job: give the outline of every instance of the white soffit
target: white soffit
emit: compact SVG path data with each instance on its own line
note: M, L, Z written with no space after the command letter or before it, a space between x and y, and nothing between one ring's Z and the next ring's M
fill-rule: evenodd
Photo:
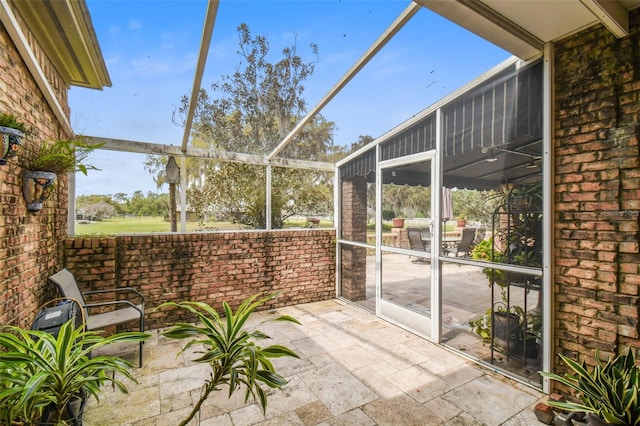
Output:
M541 53L543 44L555 41L586 28L600 23L604 25L617 37L625 37L628 33L628 11L640 6L640 0L480 0L414 0L414 1L504 49L522 59L528 59Z
M482 0L487 6L525 30L533 34L543 42L550 42L566 36L571 33L597 23L595 16L580 1L568 0L514 0L510 1L498 0Z

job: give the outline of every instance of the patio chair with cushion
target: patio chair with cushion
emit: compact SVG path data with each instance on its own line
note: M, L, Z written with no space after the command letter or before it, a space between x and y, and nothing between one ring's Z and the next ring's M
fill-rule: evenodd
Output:
M464 228L462 232L461 240L455 247L449 248L445 248L446 254L453 253L457 258L461 253L465 257L469 257L472 249L472 245L475 239L476 232L476 228Z
M98 330L135 320L139 321L140 332L144 332L144 297L140 292L130 287L116 288L110 289L81 292L74 275L66 268L49 277L49 281L56 285L62 297L77 301L82 306L87 330ZM93 303L86 303L84 295L110 294L114 296L109 300ZM101 307L114 307L115 309L92 314L88 311ZM143 342L141 340L139 351L139 366L142 367Z

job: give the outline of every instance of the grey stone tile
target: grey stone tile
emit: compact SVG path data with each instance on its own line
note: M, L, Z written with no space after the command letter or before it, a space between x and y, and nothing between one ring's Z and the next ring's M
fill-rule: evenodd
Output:
M380 398L391 399L403 395L403 391L390 381L374 367L367 367L354 371L353 374L364 384L376 393Z
M488 424L493 425L501 424L538 399L529 393L515 389L513 386L487 375L484 375L447 393L442 397L469 413L473 413L474 417Z
M323 421L330 419L332 416L331 412L328 410L326 406L319 401L314 402L298 408L295 411L298 416L301 420L305 426L315 425Z
M329 365L307 372L301 374L300 377L307 386L316 396L330 411L334 415L338 415L353 409L376 399L377 395L369 389L343 368L337 364L329 364Z
M344 413L329 420L321 423L320 422L319 426L375 426L376 424L373 420L366 415L361 409L355 409L348 412Z
M372 364L377 364L383 361L382 359L368 349L356 344L343 348L341 348L331 352L331 356L349 371L365 367Z
M386 425L393 426L397 425L410 426L421 426L431 424L440 424L441 419L430 410L413 399L403 394L394 398L388 399L380 399L367 404L361 409L378 425Z
M419 402L425 402L430 400L437 396L439 396L451 389L450 385L438 377L417 366L413 366L387 376L387 379L414 399Z

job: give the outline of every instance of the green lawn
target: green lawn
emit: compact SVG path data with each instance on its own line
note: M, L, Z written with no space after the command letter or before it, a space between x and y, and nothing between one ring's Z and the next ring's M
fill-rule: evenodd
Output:
M89 224L76 223L76 235L104 235L127 234L170 232L170 224L161 217L128 217L126 218L111 218ZM207 230L232 230L243 229L243 225L234 224L227 222L211 222L206 224ZM187 232L202 230L201 225L196 222L187 222ZM284 227L305 227L307 222L301 221L288 223ZM331 227L334 225L330 222L321 221L320 227ZM178 230L180 230L180 223L178 223Z
M128 217L126 218L111 218L89 224L84 224L76 223L76 235L104 234L108 235L112 234L147 233L170 232L170 223L161 217ZM207 225L211 230L220 229L239 229L238 225L234 225L229 223L219 222L217 223L208 223ZM194 222L187 222L187 231L197 231L199 224ZM178 229L180 229L180 223L178 223Z

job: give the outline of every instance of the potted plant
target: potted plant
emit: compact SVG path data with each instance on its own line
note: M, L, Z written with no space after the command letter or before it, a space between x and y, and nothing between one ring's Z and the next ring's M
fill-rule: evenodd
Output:
M80 425L86 397L93 395L97 400L100 387L109 381L122 392L127 394L127 389L124 383L108 372L120 374L134 383L138 383L128 370L133 366L127 361L118 357L106 356L91 357L91 352L106 345L117 342L146 340L150 334L135 332L114 334L108 337L102 337L96 332L85 332L82 326L76 327L73 318L62 325L57 336L42 330L25 330L18 327L7 326L0 334L0 381L0 423L8 425L22 424L27 425L56 425L65 424Z
M404 226L404 218L398 217L396 217L392 219L392 224L393 228L403 228Z
M588 413L588 424L593 425L607 424L614 425L635 425L640 424L640 407L638 397L638 390L640 386L640 370L636 363L632 350L630 347L626 354L621 354L613 358L609 358L606 363L601 360L597 348L595 352L596 365L592 368L587 367L586 362L579 363L571 359L559 354L562 361L571 369L572 373L562 376L547 372L540 372L541 375L561 383L575 391L579 402L561 401L547 401L548 405L572 412L576 411Z
M276 372L270 358L289 356L299 358L297 354L290 349L280 345L273 345L263 348L254 341L270 338L257 329L247 330L243 327L254 310L264 303L275 298L278 294L272 294L260 298L256 295L246 298L234 313L227 303L223 301L224 317L209 305L199 302L165 302L160 307L177 307L185 309L196 315L200 323L195 325L190 323L178 323L162 334L168 338L181 339L191 339L180 352L180 354L195 345L203 345L202 355L193 361L208 364L211 368L210 377L206 380L199 399L186 419L181 422L181 426L188 424L211 393L218 390L220 385L227 385L229 389L229 397L242 385L246 386L245 401L251 396L257 397L264 414L267 406L267 394L260 384L264 384L271 388L279 388L288 382ZM300 324L296 319L289 316L281 316L262 322L285 321Z
M6 164L9 159L15 157L21 144L21 140L25 134L25 125L17 120L15 116L3 113L0 116L0 133L1 137L0 150L0 165Z
M85 163L90 154L103 144L90 145L78 139L76 140L58 140L43 143L32 160L23 162L24 171L23 178L23 195L27 203L27 209L33 213L41 210L43 202L49 197L56 179L57 175L69 173L80 172L87 176L88 170L98 170L95 166Z

